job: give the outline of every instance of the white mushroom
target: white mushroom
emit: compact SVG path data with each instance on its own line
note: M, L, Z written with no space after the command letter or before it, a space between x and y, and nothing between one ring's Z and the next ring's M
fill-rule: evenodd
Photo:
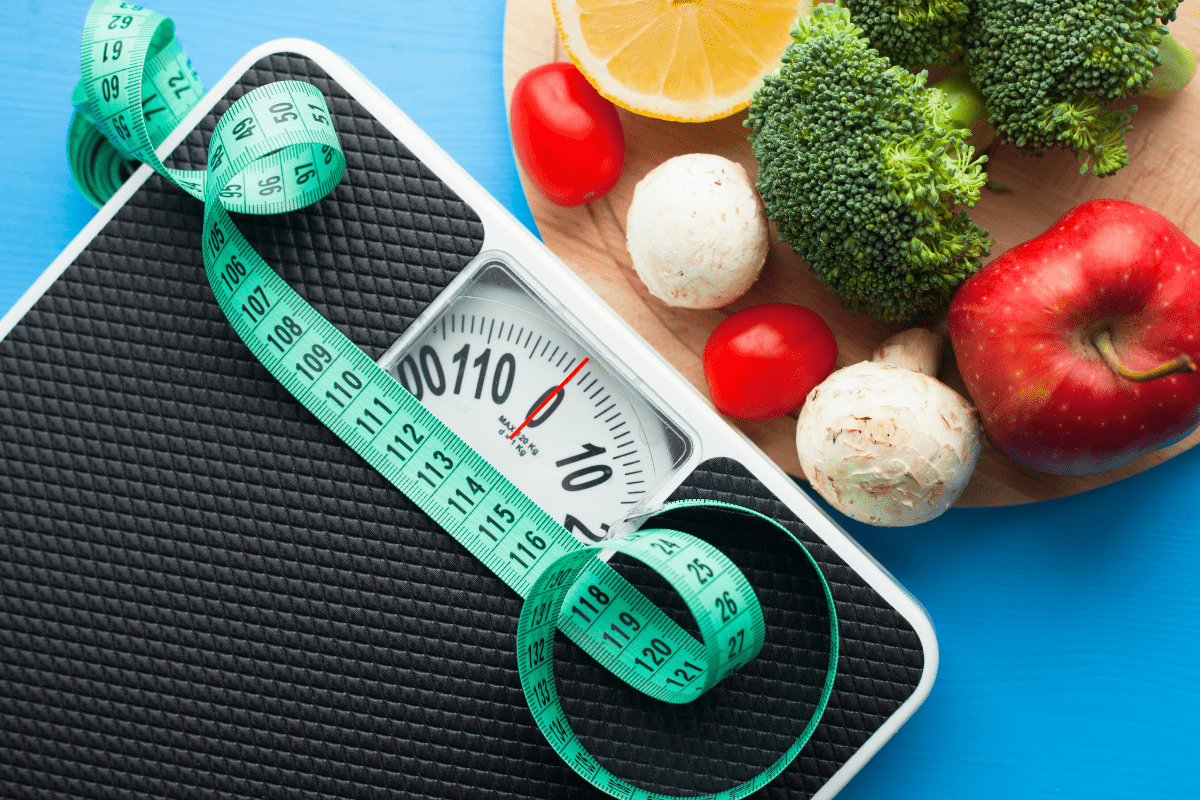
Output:
M875 353L872 361L858 363L836 371L809 394L800 412L797 428L797 449L802 470L814 489L838 510L859 521L880 526L908 526L927 521L940 515L960 497L975 467L981 448L981 426L977 411L965 398L932 377L937 371L943 338L924 329L911 329L887 340Z
M769 246L768 226L763 205L742 165L717 155L696 153L674 157L656 167L636 185L627 218L626 239L633 266L650 293L669 305L693 308L715 308L730 303L746 292L761 272Z

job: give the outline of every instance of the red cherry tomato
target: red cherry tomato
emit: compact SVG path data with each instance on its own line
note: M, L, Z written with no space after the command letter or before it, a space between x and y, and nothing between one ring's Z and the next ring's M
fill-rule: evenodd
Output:
M703 366L713 402L721 412L739 419L765 419L790 412L801 406L809 392L832 373L837 357L837 345L832 331L820 316L806 307L784 303L769 303L746 308L731 315L716 328L707 340L703 355Z
M510 117L515 152L530 179L549 200L563 206L576 206L597 198L609 191L617 182L623 169L625 152L623 130L615 106L599 94L571 62L555 62L534 68L521 77L514 88Z

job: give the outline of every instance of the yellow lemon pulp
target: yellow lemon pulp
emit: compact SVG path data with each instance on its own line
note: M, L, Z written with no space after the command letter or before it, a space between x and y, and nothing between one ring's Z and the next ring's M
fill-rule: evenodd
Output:
M603 94L619 106L647 116L684 121L701 121L726 116L746 107L765 75L777 70L782 53L790 41L789 30L798 15L811 12L812 0L554 0L555 17L564 48L584 75Z

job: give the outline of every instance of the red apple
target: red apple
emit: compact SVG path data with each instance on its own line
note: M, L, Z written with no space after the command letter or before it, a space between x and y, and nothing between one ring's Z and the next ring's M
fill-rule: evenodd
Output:
M1107 471L1187 436L1200 421L1200 248L1172 223L1154 211L1128 202L1107 199L1085 202L1070 210L1042 235L1010 249L959 287L949 309L951 340L961 374L993 444L1014 461L1044 473L1082 475Z

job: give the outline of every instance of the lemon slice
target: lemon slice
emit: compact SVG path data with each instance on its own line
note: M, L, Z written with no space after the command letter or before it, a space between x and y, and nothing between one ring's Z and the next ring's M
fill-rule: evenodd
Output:
M799 15L811 13L813 0L553 0L556 22L565 50L579 69L603 95L621 107L639 114L669 120L698 122L727 116L748 106L764 76L775 71L790 40L789 29Z

